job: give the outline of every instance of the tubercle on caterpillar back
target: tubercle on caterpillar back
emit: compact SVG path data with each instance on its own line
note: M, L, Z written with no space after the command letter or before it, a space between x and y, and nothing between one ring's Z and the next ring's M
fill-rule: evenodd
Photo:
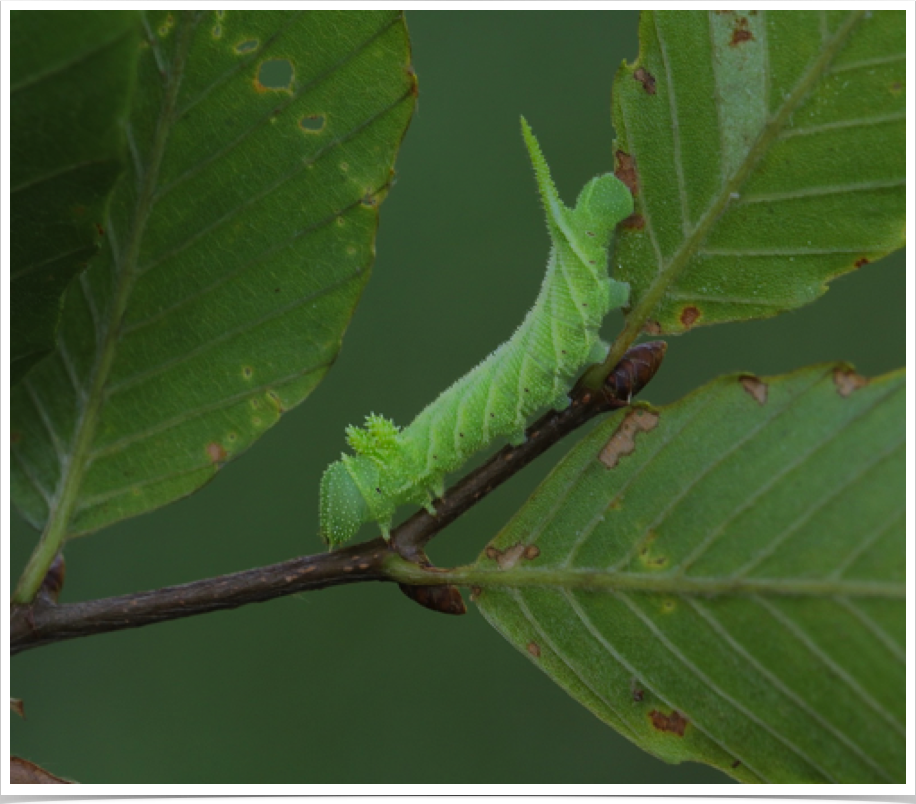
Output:
M565 406L575 374L591 361L604 315L627 302L628 286L607 277L607 247L615 225L632 213L632 197L624 185L610 174L592 179L583 189L574 208L567 208L560 199L537 141L523 117L522 126L543 203L552 244L546 275L535 303L511 338L445 391L402 430L386 418L371 413L363 427L347 427L347 440L355 455L345 455L327 469L321 483L321 534L332 546L350 539L363 522L378 522L386 539L396 507L407 503L431 507L432 499L441 495L446 474L458 469L469 457L497 438L506 437L514 444L523 440L528 420L541 408Z

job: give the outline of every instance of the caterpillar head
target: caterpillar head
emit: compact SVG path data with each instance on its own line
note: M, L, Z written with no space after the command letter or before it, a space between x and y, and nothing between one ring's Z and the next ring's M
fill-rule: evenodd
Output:
M371 519L371 513L362 492L350 472L345 459L331 465L322 477L320 489L320 528L322 538L332 547L347 541L355 535L362 523Z

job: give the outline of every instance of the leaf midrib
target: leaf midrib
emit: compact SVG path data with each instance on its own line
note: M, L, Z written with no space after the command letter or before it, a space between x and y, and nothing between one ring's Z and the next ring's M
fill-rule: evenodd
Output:
M63 543L75 507L102 406L104 389L113 364L117 348L120 325L126 310L136 275L136 266L141 243L154 197L159 173L170 131L195 21L192 14L185 13L179 22L171 67L165 73L166 85L146 168L140 177L138 198L122 252L111 256L116 265L117 284L104 336L96 353L91 375L91 385L75 428L72 453L61 467L61 476L52 499L45 529L22 575L12 599L14 603L25 604L33 599L44 577L45 571Z
M615 341L602 367L605 374L617 364L640 333L644 325L670 285L674 282L703 242L731 199L733 193L737 193L778 135L787 120L808 93L814 83L822 77L853 29L866 12L858 11L852 13L845 23L840 27L807 72L801 78L794 89L768 121L742 162L739 168L725 184L666 266L662 267L646 292L629 313L624 329ZM646 224L651 230L651 221Z
M905 599L906 584L891 582L829 578L771 578L684 576L612 571L589 568L575 568L571 569L522 567L503 570L485 569L470 565L446 571L439 570L434 574L393 557L388 566L389 572L398 582L418 584L453 584L486 588L508 588L541 587L600 591L630 591L688 597L735 596L817 597Z

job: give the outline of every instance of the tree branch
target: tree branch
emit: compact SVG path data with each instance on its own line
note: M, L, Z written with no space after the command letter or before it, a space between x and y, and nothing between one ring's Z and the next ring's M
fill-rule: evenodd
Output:
M11 654L73 638L133 628L274 599L278 597L350 583L393 580L385 565L396 555L424 567L431 566L423 549L431 538L557 442L599 414L626 406L656 372L666 350L665 342L651 342L632 348L614 369L598 392L587 391L581 384L572 389L570 406L562 411L549 411L526 430L527 441L518 446L507 446L455 484L435 504L435 515L421 509L392 532L390 544L379 538L322 554L302 557L264 567L160 589L97 600L58 605L54 594L39 595L31 605L12 607L10 642ZM458 591L444 583L437 585L435 571L430 571L429 586L401 586L404 593L424 606L447 613L464 613L464 604Z

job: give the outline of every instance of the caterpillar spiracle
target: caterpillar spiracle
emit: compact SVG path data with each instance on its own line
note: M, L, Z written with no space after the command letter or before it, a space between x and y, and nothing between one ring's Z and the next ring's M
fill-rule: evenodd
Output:
M346 438L355 455L344 455L325 470L320 486L320 533L332 547L350 539L364 522L378 522L386 539L396 510L400 505L413 504L432 510L432 501L443 494L445 476L496 439L506 437L513 445L523 442L526 423L539 410L549 406L561 411L569 404L568 392L581 368L605 358L606 346L599 341L599 329L606 314L627 302L629 285L607 277L608 245L615 226L633 212L632 196L624 184L611 174L595 177L584 186L572 210L561 203L546 162L528 123L522 117L522 132L529 152L546 215L551 247L546 274L534 305L510 339L441 394L402 430L383 416L369 415L363 427L347 427Z

